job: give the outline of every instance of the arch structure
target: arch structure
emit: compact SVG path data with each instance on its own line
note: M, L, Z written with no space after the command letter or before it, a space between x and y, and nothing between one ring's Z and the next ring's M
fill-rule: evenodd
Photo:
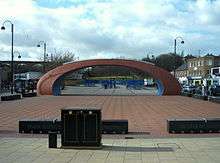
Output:
M38 95L60 95L61 91L60 90L60 84L65 74L84 68L94 66L121 66L125 67L132 68L145 72L146 72L153 77L156 81L158 88L158 95L179 95L180 93L181 88L179 83L174 76L167 71L154 65L155 64L145 62L132 60L116 59L94 59L92 60L86 60L68 63L58 67L48 72L43 76L40 79L37 85L37 89Z

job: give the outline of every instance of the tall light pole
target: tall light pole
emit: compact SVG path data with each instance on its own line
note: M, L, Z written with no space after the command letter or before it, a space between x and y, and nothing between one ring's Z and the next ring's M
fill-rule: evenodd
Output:
M13 55L14 54L15 57L15 54L18 54L18 59L22 58L21 57L21 55L19 51L14 51ZM17 65L18 65L18 64L17 63ZM16 68L16 67L15 66L15 68ZM17 71L18 71L18 70L17 69ZM16 71L15 70L15 72L16 72Z
M14 84L14 60L13 62L14 57L13 52L14 54L13 50L14 38L14 25L11 21L7 20L5 21L4 21L2 25L1 30L5 30L6 29L5 26L6 23L10 23L11 25L11 94L15 93L14 92L14 88L13 90Z
M14 51L13 55L14 54L15 57L15 54L18 54L18 59L22 58L21 57L21 55L19 51ZM17 62L17 66L14 68L17 69L17 72L16 71L15 69L15 73L17 73L18 71L19 73L18 68L18 64Z
M45 74L46 70L46 64L45 66L46 60L46 47L47 45L45 41L39 41L37 45L37 47L41 47L42 43L44 48L44 53L43 66L43 71Z
M178 41L178 39L181 40L181 44L184 44L184 41L182 37L179 36L175 38L174 41L174 54L176 55L177 39ZM176 68L174 64L174 78L176 76L175 74L175 70Z

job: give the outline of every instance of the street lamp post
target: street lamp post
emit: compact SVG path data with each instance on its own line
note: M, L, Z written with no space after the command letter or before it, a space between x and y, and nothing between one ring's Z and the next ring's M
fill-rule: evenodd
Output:
M182 37L176 37L174 40L174 53L176 56L176 54L177 40L180 39L181 40L181 44L184 44L184 41ZM176 76L175 74L175 70L176 68L174 64L174 78Z
M45 66L46 58L46 47L47 45L45 41L39 41L37 45L37 47L41 47L41 44L43 44L44 49L44 53L43 66L43 71L45 74L46 70L46 64Z
M6 29L5 26L6 23L10 23L11 25L11 34L12 32L11 39L11 94L15 93L14 92L14 88L13 90L14 84L14 60L13 62L14 57L13 52L14 54L13 50L14 38L14 25L11 21L7 20L5 21L4 21L2 25L1 30L5 30Z
M15 57L15 54L18 54L18 59L22 58L21 57L21 55L19 51L14 51L13 55L14 54ZM17 65L15 68L16 69L15 72L16 73L19 72L18 67L18 62ZM16 71L17 71L18 72L16 72ZM16 80L16 79L15 78L15 80Z

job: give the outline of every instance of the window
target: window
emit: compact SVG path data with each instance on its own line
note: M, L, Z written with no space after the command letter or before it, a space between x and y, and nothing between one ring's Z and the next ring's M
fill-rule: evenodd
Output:
M205 75L204 74L202 70L201 72L201 76Z
M189 67L192 67L192 63L190 61L189 63Z
M210 59L209 58L208 63L209 66L212 65L212 60Z
M198 61L198 66L200 66L200 62L202 61Z
M203 66L203 61L201 61L201 66Z

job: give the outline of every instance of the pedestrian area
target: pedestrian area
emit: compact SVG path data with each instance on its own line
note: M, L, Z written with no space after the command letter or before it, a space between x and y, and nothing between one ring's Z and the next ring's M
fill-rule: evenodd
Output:
M220 137L213 137L209 138L173 138L151 139L103 139L103 148L94 150L90 149L64 149L60 148L60 139L58 139L58 148L54 149L48 149L48 138L0 138L0 163L28 163L32 162L37 163L45 163L49 162L54 163L120 163L173 163L177 162L184 163L190 163L194 162L203 163L220 163Z
M216 118L220 117L220 105L215 103L187 97L177 96L39 96L32 98L23 98L22 100L10 101L0 101L0 137L5 134L12 134L18 132L18 121L24 119L42 119L40 120L60 118L60 109L67 107L71 107L90 108L96 107L102 109L102 119L127 119L128 121L129 132L133 133L134 132L138 134L142 133L144 137L165 137L169 136L176 137L178 134L169 134L167 131L167 119L172 118ZM209 135L220 135L219 133L215 134L213 133Z
M157 89L154 87L149 87L137 89L129 88L127 90L126 86L120 85L117 86L117 88L108 89L104 89L101 85L97 85L93 87L74 86L65 86L65 89L61 91L63 92L60 94L65 95L88 95L107 95L118 96L122 95L126 96L143 95L156 95L157 93Z

